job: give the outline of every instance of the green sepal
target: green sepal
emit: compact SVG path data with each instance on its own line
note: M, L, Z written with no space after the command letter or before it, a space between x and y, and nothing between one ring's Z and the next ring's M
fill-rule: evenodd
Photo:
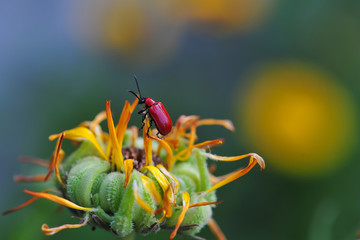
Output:
M114 215L113 221L111 223L111 228L115 231L118 236L123 237L127 236L129 234L133 231L133 225L132 221L134 212L133 209L134 204L135 200L133 188L133 183L134 179L140 180L138 171L133 171L131 177L130 181L127 187L126 187L124 195L121 201L117 210Z
M134 211L134 219L133 217L135 231L140 233L142 234L146 234L160 230L160 225L156 217L151 213L147 212L143 209L135 202ZM137 184L138 188L138 193L141 199L145 201L151 208L155 210L157 206L151 195L146 191L141 182L140 179L136 179Z
M186 235L193 235L197 233L207 224L210 219L212 215L212 208L209 206L203 206L199 207L189 208L185 215L185 216L181 224L181 226L185 226L192 225L196 224L198 226L194 226L189 230L183 231L178 233ZM176 223L182 210L181 204L179 208L174 208L173 215L169 218L167 220L165 224L165 227L170 229L175 227ZM191 196L191 203L203 202L206 201L205 198L201 197L196 193L192 193Z
M91 198L91 191L92 185L97 176L101 173L106 172L110 169L110 164L107 162L95 156L90 156L92 157L87 157L80 159L76 165L71 169L68 176L66 192L70 200L82 206L87 207L92 207Z
M82 159L85 157L90 156L99 156L98 151L90 141L86 140L74 151L74 152L63 160L62 164L61 164L64 171L66 173L75 165Z
M207 164L207 160L206 156L205 156L200 153L205 151L204 150L196 149L194 149L193 152L194 157L195 157L198 168L199 176L200 174L200 187L199 191L203 192L211 188L210 175ZM207 201L211 202L215 202L216 198L215 191L214 191L205 195L204 197Z
M114 213L114 212L118 211L118 207L120 203L125 191L123 187L125 181L125 177L124 174L117 172L112 172L107 175L106 175L101 184L99 191L100 205L102 209L106 212L110 212Z

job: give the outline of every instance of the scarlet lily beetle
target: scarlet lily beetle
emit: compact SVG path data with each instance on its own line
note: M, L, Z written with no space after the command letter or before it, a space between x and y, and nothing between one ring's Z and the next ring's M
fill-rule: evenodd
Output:
M145 104L145 108L137 113L142 115L142 124L143 122L142 129L143 127L146 116L149 116L150 120L150 126L148 129L147 134L149 137L149 134L148 134L153 122L155 122L156 127L158 131L157 135L160 139L159 133L163 135L164 136L171 132L172 128L172 121L167 111L164 106L161 102L157 102L152 99L149 97L142 97L140 89L138 83L137 78L134 74L134 77L137 87L139 94L139 96L134 92L130 90L129 92L136 96L139 100L139 104Z

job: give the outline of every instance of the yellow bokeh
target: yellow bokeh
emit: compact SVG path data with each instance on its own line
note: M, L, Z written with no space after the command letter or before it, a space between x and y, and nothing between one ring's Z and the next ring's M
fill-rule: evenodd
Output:
M350 152L357 140L356 109L354 102L347 91L328 74L312 66L294 62L290 63L272 64L264 68L258 69L256 74L250 76L250 85L241 85L242 104L238 104L236 111L239 118L239 122L244 133L241 137L247 140L259 153L263 155L271 166L290 175L303 176L319 176L329 172L347 161Z
M185 21L177 16L176 18L175 3L161 0L146 1L148 0L113 0L105 4L101 1L93 0L83 0L72 3L70 12L71 26L74 36L84 45L92 49L110 53L115 56L119 55L123 57L130 63L143 64L151 64L163 61L175 52L184 32Z
M267 17L274 4L275 0L242 0L238 1L230 0L179 0L179 9L190 21L201 22L199 23L207 24L222 30L231 31L242 29L254 28L264 21Z

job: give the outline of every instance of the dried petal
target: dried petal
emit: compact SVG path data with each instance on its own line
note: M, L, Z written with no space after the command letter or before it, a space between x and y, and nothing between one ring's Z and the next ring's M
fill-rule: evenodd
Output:
M55 202L65 206L71 208L84 211L88 211L95 210L92 208L88 208L80 206L68 200L58 196L42 192L34 192L26 190L24 190L24 192L38 197L47 199Z
M188 192L183 192L182 196L183 200L183 208L181 213L179 217L176 225L175 228L171 234L169 239L173 239L176 235L177 232L182 222L189 207L190 201L190 196Z

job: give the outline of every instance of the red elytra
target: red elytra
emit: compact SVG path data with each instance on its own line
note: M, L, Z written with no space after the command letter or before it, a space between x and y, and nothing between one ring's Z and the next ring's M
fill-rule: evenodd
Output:
M147 132L147 136L148 134L153 122L155 122L156 127L158 131L157 136L159 137L159 133L163 135L164 136L170 133L172 129L172 121L166 109L162 103L161 102L157 102L152 99L149 97L142 97L136 76L134 74L134 79L135 79L139 94L139 96L132 91L128 91L131 93L136 96L139 100L139 104L145 104L145 108L138 112L138 113L143 115L142 120L143 124L142 127L143 129L145 117L149 115L150 121L150 127Z

